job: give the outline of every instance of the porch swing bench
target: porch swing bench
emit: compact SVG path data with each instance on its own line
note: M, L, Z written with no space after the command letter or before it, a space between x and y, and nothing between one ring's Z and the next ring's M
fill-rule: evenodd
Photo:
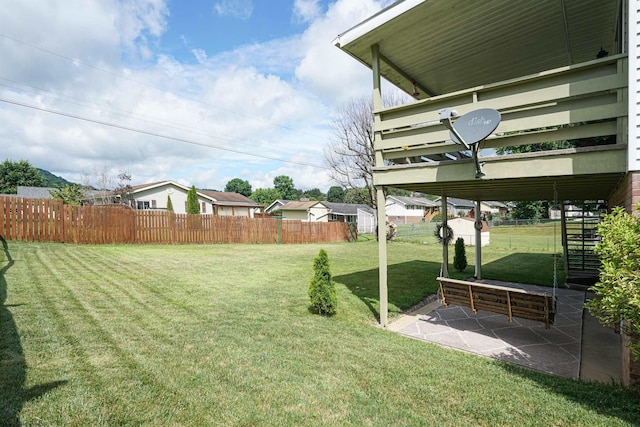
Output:
M460 280L442 277L438 278L442 303L445 307L451 304L470 308L475 315L479 309L507 315L509 322L515 317L543 322L547 330L554 321L555 314L553 296L546 293L530 291L507 287Z

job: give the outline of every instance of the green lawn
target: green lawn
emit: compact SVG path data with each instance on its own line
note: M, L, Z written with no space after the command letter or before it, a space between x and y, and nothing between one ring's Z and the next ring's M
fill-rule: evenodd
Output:
M372 241L354 244L296 245L82 246L9 242L0 257L0 425L33 425L270 426L293 425L387 426L452 425L628 426L640 424L640 395L617 386L599 385L558 378L403 337L377 327L377 244ZM435 246L394 242L389 245L389 301L394 314L411 306L436 289L434 278L439 271L439 250ZM309 312L307 290L312 273L312 263L320 248L327 249L338 292L339 314L329 319ZM498 250L485 253L486 273L501 275L513 268L538 270L550 260L550 253L524 254ZM523 257L532 257L517 268Z
M490 227L490 240L489 249L503 249L523 251L552 252L562 252L561 227L559 221L555 223L550 223L514 226L510 225L494 226ZM435 235L436 221L424 223L420 222L407 225L398 225L396 240L414 242L426 244L437 245Z

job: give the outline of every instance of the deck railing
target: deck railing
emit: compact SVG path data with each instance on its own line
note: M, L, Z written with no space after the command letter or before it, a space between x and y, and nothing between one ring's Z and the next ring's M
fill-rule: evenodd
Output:
M482 148L494 148L563 140L589 140L590 145L610 143L624 144L624 132L620 131L626 119L627 55L618 55L519 78L434 97L398 107L375 111L377 137L375 148L385 162L375 166L386 166L390 164L423 161L430 156L460 151L462 147L452 142L448 131L439 121L439 109L452 108L460 115L481 108L492 108L501 112L502 120L495 134L483 142ZM608 137L594 141L593 137Z

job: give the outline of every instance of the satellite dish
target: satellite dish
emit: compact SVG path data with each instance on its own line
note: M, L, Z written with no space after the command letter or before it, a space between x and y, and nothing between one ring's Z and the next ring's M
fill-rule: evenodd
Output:
M485 108L472 111L461 116L452 124L455 131L462 139L462 141L456 136L454 132L450 132L451 139L457 144L461 144L468 148L471 145L479 142L485 139L495 131L501 120L501 116L499 112L494 109Z

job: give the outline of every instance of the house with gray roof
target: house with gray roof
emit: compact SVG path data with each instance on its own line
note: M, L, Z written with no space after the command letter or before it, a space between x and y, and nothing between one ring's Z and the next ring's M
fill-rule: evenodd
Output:
M323 201L303 201L291 201L281 206L281 211L284 219L287 220L295 219L310 222L331 222L329 221L357 223L359 232L364 233L375 233L376 221L375 213L371 207L363 204L355 204L339 203Z
M56 188L44 187L18 186L17 191L16 197L19 197L33 199L51 199L52 197L50 191L56 190L54 189Z
M433 201L423 197L391 196L387 196L385 208L388 220L396 224L411 224L423 221L429 221L439 210L439 204Z

